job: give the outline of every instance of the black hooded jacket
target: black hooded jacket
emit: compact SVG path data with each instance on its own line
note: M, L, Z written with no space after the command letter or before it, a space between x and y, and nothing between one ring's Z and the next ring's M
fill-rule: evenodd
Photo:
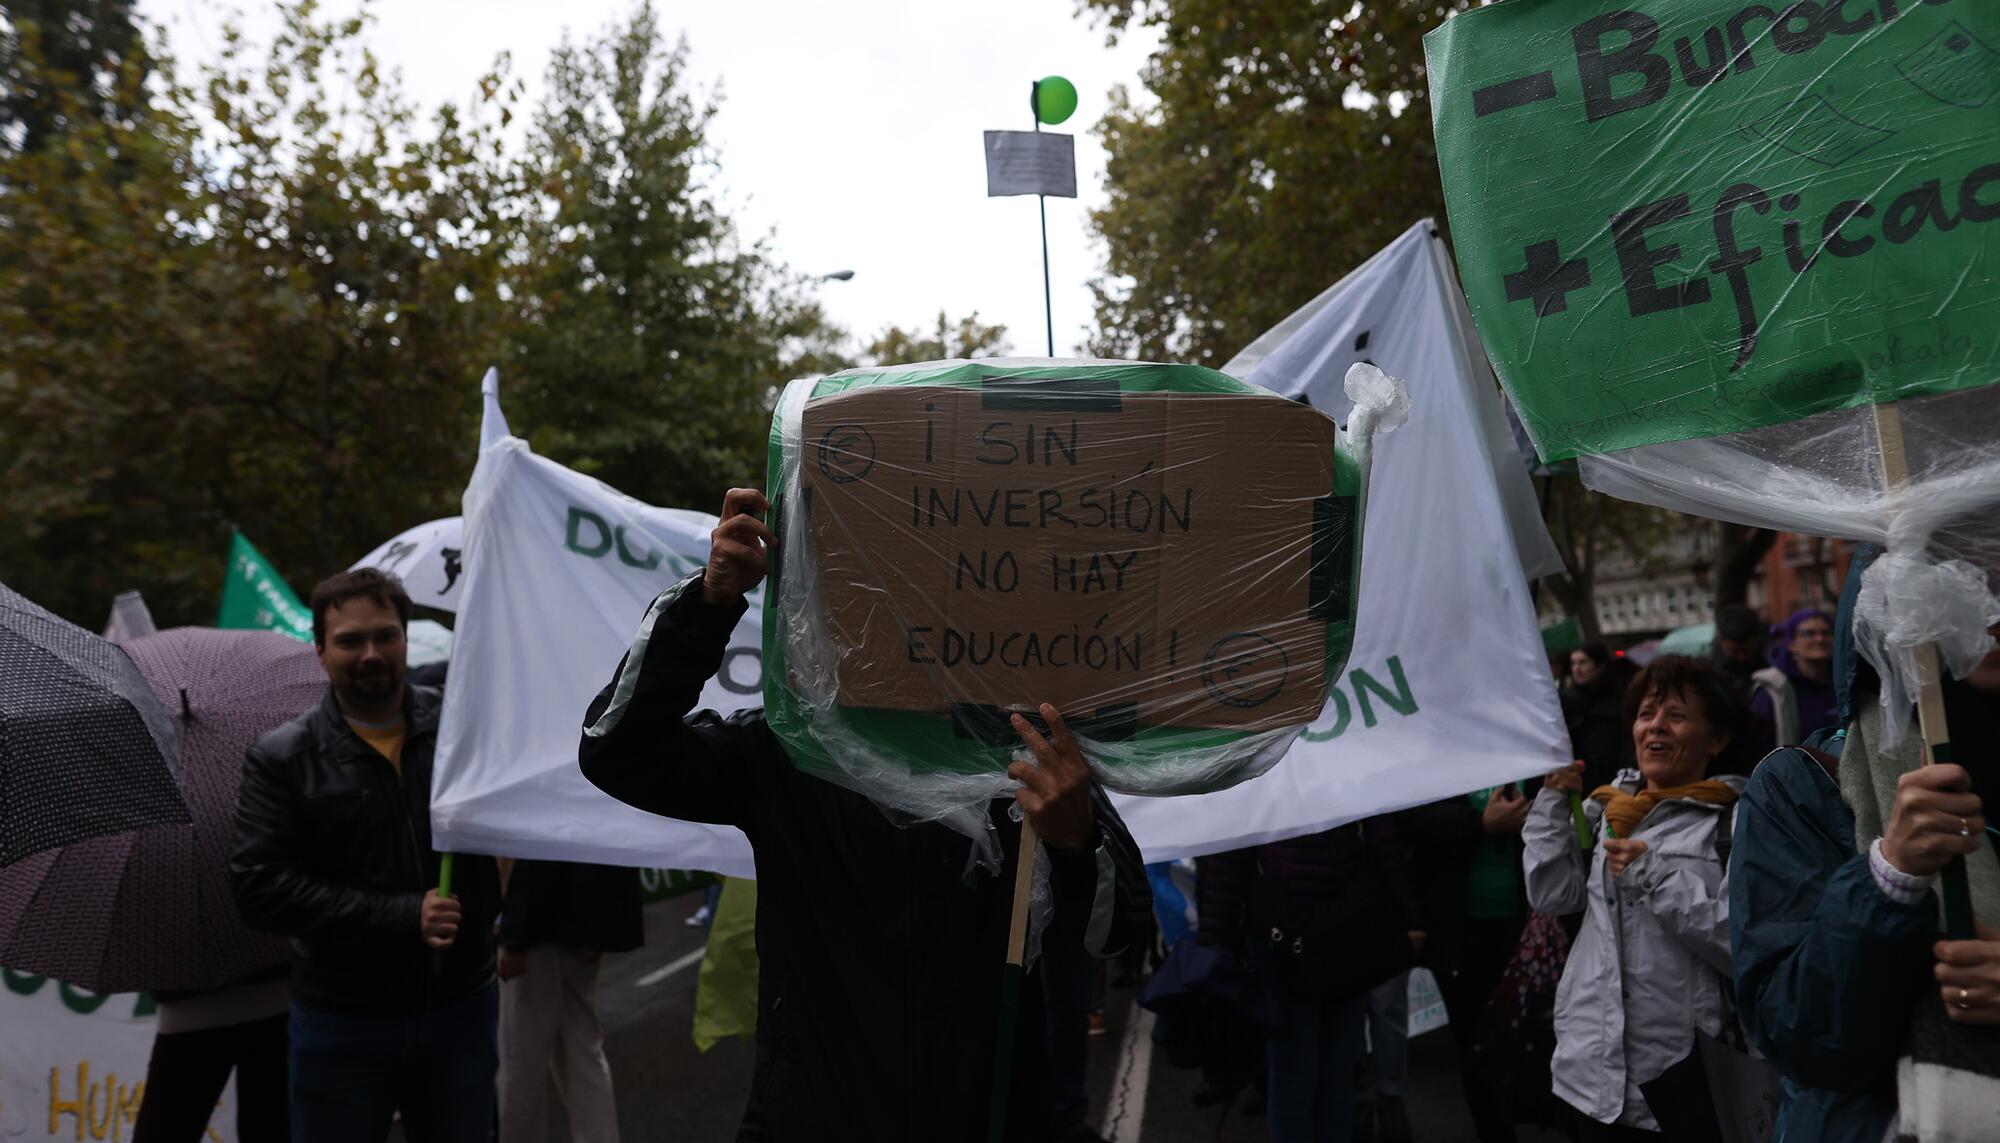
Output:
M890 1142L985 1140L1013 880L968 869L969 839L940 825L900 828L864 796L796 768L757 708L722 717L711 711L691 713L745 607L708 604L693 577L659 597L612 681L589 707L579 753L584 776L620 801L657 814L742 828L755 850L758 884L759 1021L752 1092L739 1140ZM1092 788L1099 833L1096 852L1050 853L1054 914L1042 942L1076 941L1107 958L1150 936L1150 900L1137 847L1106 797ZM1043 1141L1051 1137L1043 1007L1036 973L1028 973L1017 1010L1007 1139ZM990 813L1011 870L1020 832L1000 801Z

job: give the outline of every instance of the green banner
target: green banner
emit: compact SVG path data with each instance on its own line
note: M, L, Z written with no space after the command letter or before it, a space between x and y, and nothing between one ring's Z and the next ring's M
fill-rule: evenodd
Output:
M1460 274L1487 349L1545 460L1741 431L1835 409L1980 386L2000 380L2000 3L1989 0L1507 0L1449 18L1426 38L1439 158Z
M312 614L260 552L241 533L233 533L217 627L228 629L255 629L272 630L306 642L312 641Z
M1559 622L1542 628L1541 632L1546 652L1552 654L1567 652L1580 647L1583 641L1579 621L1574 617L1568 617Z

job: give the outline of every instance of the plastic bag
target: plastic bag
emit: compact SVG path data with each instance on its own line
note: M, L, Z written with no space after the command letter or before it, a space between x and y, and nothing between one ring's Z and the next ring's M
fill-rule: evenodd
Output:
M1205 368L1157 364L987 360L856 370L788 386L773 422L769 485L780 548L765 599L766 719L798 765L865 794L902 823L939 821L973 839L981 863L998 866L987 806L1014 789L1005 769L1022 747L1008 716L1056 705L1101 784L1126 793L1163 795L1220 790L1270 769L1326 701L1327 676L1342 669L1352 640L1365 487L1356 447L1325 415ZM1358 368L1356 427L1393 426L1408 397L1400 382Z

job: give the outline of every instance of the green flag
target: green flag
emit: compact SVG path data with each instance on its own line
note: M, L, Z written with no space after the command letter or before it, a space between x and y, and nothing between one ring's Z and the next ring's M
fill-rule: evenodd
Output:
M1426 37L1439 158L1461 277L1487 349L1545 460L1742 431L1830 410L1987 385L2000 378L2000 81L2000 4L1987 0L1832 0L1784 5L1732 0L1507 0L1450 18Z
M229 560L217 626L226 629L255 629L272 630L306 642L312 641L312 622L311 613L259 551L240 533L233 533Z

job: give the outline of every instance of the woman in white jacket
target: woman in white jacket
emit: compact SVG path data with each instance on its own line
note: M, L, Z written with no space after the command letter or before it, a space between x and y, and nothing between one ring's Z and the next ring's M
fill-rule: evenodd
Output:
M1573 819L1571 794L1582 794L1581 762L1547 776L1523 828L1524 868L1530 903L1542 913L1586 914L1557 991L1554 1093L1578 1110L1583 1140L1707 1140L1719 1138L1714 1107L1698 1052L1696 1031L1718 1036L1734 1019L1728 997L1731 966L1725 876L1730 820L1743 778L1709 776L1732 743L1743 739L1744 707L1729 683L1706 664L1673 655L1654 661L1633 681L1625 700L1638 765L1583 799L1595 845L1583 849Z

